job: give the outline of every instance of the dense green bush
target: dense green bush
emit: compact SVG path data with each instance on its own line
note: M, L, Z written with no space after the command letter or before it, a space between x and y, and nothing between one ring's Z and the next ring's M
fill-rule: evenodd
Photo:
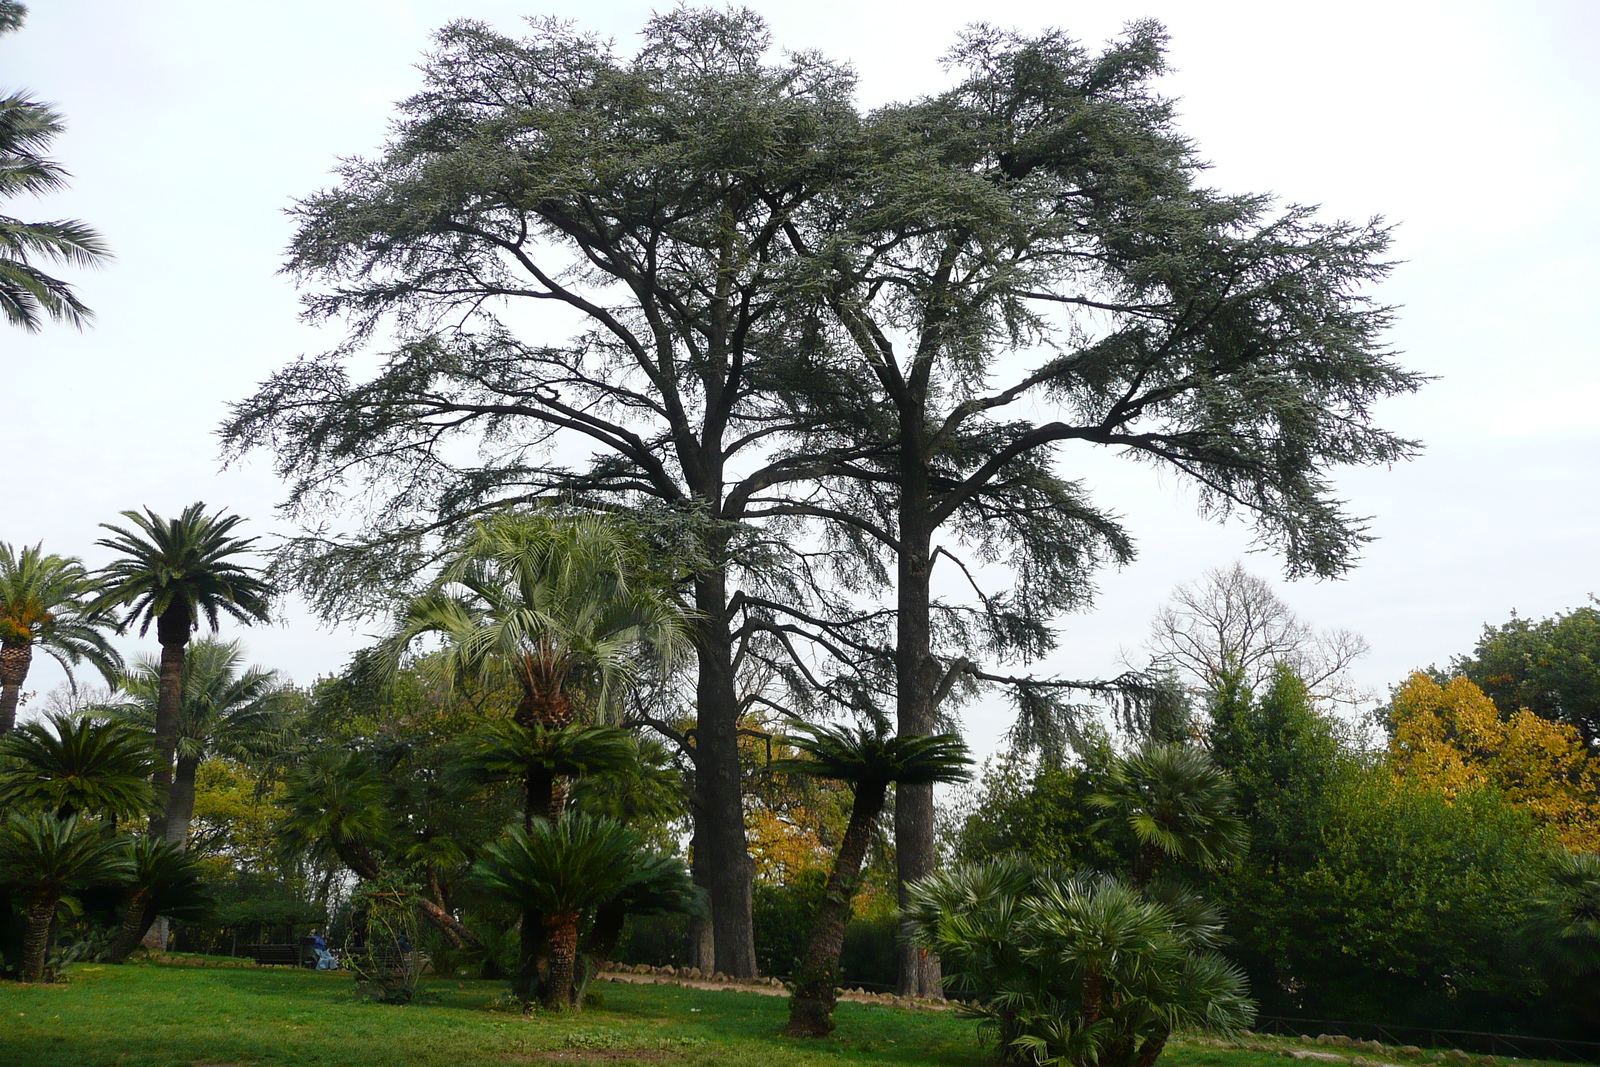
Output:
M931 875L914 886L907 919L918 943L940 955L948 988L970 1000L971 1009L995 1028L1002 1057L1011 1063L1116 1067L1153 1063L1176 1028L1234 1030L1250 1025L1255 1015L1242 972L1214 951L1222 938L1220 917L1197 897L1169 885L1154 884L1144 889L1111 875L1077 874L1011 857Z

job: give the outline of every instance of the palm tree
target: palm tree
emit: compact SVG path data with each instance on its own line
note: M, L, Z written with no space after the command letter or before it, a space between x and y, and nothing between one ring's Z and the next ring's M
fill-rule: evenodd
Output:
M112 683L121 674L122 662L102 632L109 624L89 609L95 587L78 559L43 554L41 544L22 548L19 553L10 543L0 542L0 735L13 728L22 685L28 673L36 646L57 660L72 680L72 667L87 660Z
M286 775L282 803L287 811L275 830L288 853L331 855L365 882L376 882L383 874L382 855L396 838L395 820L387 806L391 790L379 767L361 753L326 750L310 754ZM417 893L417 907L457 948L465 944L480 946L482 941L437 902Z
M110 819L145 817L153 805L154 793L147 779L154 764L148 738L119 724L54 713L42 721L28 722L0 739L0 810L28 806L52 811L62 820L78 815L100 814Z
M166 841L144 836L131 845L128 902L116 937L103 958L107 963L121 964L160 918L196 920L206 918L215 903L204 887L201 867L196 857Z
M448 683L459 677L515 681L522 695L514 719L522 727L562 728L580 718L591 722L608 716L651 655L667 662L688 646L685 612L652 578L641 541L610 518L542 513L521 516L505 515L481 525L447 565L431 590L411 603L388 647L392 664L420 637L431 634L444 638L444 651L433 661Z
M849 819L822 896L795 982L786 1034L797 1037L824 1036L832 1031L839 960L865 855L892 784L925 785L966 780L971 762L960 738L954 734L890 736L880 723L872 727L802 726L787 741L810 758L774 761L773 768L851 782L854 794Z
M555 821L535 819L530 827L513 826L505 837L489 846L473 870L482 884L495 895L541 917L541 932L549 955L549 975L541 996L544 1007L559 1011L574 1008L573 995L579 924L585 915L628 888L644 846L638 834L611 820L570 812ZM525 928L522 933L523 942L533 941L537 931Z
M243 670L244 654L239 642L205 639L193 644L186 653L177 730L176 765L168 811L168 840L186 843L193 814L196 778L200 764L213 756L246 759L271 752L283 735L285 689L276 672L255 666ZM118 719L154 734L160 695L160 661L144 656L122 684L131 700L105 709Z
M101 523L115 535L96 542L122 555L98 573L104 590L95 610L124 608L123 629L138 620L141 637L154 622L161 647L158 697L154 727L157 752L155 784L162 809L152 821L151 833L176 842L168 816L187 646L203 618L214 632L223 613L245 624L268 620L271 589L255 569L239 564L235 558L250 552L255 539L230 536L241 517L222 513L206 516L203 502L189 505L176 519L167 520L148 510L122 512L136 530Z
M31 260L38 259L81 266L93 266L110 257L99 233L74 219L31 223L0 214L0 310L11 324L32 332L38 330L45 316L80 327L91 314L66 283L41 271ZM39 195L65 186L67 171L43 154L64 128L60 115L44 104L14 92L0 99L0 201L21 195ZM8 0L0 6L0 35L20 28L26 13L24 5Z
M63 898L75 889L124 880L131 871L124 840L104 832L101 827L75 818L63 819L44 813L13 813L0 830L0 883L9 884L27 902L26 931L19 973L23 981L39 981L43 976L53 920Z
M1229 777L1202 751L1182 744L1156 743L1114 762L1107 779L1089 802L1109 813L1100 825L1108 826L1120 819L1132 833L1140 846L1131 875L1136 886L1147 884L1164 856L1213 870L1248 847L1248 829L1235 810L1235 794Z
M1080 873L1044 866L1015 855L937 873L912 884L904 917L914 943L940 955L949 984L969 1001L968 1008L995 1028L1004 1062L1072 1067L1153 1067L1175 1028L1230 1031L1247 1027L1255 1015L1242 972L1214 951L1222 939L1222 918L1195 896L1168 886L1152 892L1113 876Z
M1562 850L1555 858L1549 890L1540 898L1533 901L1524 937L1536 958L1562 983L1600 973L1600 855L1589 853L1572 853Z

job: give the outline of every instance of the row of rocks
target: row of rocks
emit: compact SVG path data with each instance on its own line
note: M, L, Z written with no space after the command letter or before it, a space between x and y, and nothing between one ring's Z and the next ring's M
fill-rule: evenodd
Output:
M707 973L696 967L655 966L644 964L624 964L605 962L600 965L600 971L608 973L646 975L683 980L730 984L766 986L783 989L786 985L778 978L739 979L719 971Z

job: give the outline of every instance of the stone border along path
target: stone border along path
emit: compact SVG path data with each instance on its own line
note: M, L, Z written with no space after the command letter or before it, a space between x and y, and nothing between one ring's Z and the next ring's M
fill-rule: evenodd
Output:
M762 995L788 997L791 990L778 978L757 979L752 982L742 982L717 973L706 977L697 969L668 967L654 968L644 965L633 966L602 966L596 975L597 980L638 984L666 985L712 991L718 990L754 993ZM954 1004L948 1001L904 997L889 993L873 993L857 988L841 990L838 1000L925 1010L953 1010Z

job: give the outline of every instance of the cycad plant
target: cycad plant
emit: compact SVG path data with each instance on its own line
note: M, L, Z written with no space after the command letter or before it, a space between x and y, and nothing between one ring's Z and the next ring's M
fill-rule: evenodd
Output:
M101 235L81 222L67 219L30 223L0 213L0 311L11 325L36 332L46 317L80 327L91 314L67 283L46 273L37 266L39 261L91 267L110 257ZM48 106L16 92L0 98L0 201L44 194L65 187L68 173L44 154L64 128L60 115ZM0 35L20 28L26 13L25 6L12 0L0 4Z
M212 757L248 759L270 753L283 738L285 689L276 672L259 667L244 668L244 654L239 642L205 639L194 643L187 651L176 731L176 761L167 818L167 839L185 844L194 811L196 779L201 762ZM144 656L122 684L128 699L107 709L116 719L154 735L160 698L160 660Z
M1548 893L1533 902L1524 936L1534 957L1545 966L1560 984L1578 979L1600 977L1600 854L1570 853L1563 850L1555 857Z
M1189 893L1169 888L1156 895L1110 875L1075 874L1058 868L1041 868L1022 858L1004 858L936 874L913 884L905 917L916 943L941 957L946 985L967 999L969 1010L995 1028L1002 1058L1009 1063L1057 1067L1151 1067L1174 1028L1232 1031L1247 1027L1255 1016L1242 973L1214 951L1221 932L1220 917Z
M122 663L107 641L105 631L111 628L110 621L89 609L95 594L94 583L77 559L43 553L41 544L15 549L10 543L0 542L0 735L13 728L21 691L37 648L55 659L72 680L72 667L86 660L112 683L120 676Z
M64 819L77 815L101 815L111 820L147 817L155 798L148 780L155 760L147 737L120 724L56 713L39 721L29 722L0 738L0 813L30 807L49 811Z
M544 1007L557 1011L575 1008L576 967L580 926L585 918L635 885L648 854L639 835L613 820L569 812L556 820L535 819L529 827L513 826L504 838L488 846L473 870L480 882L493 894L540 918L540 930L522 930L524 943L540 937L548 957L548 972L539 994Z
M191 921L205 919L211 912L214 902L204 885L201 867L196 857L164 840L142 837L132 843L129 855L130 869L127 884L127 900L117 935L103 957L106 962L121 964L141 941L159 917Z
M150 512L123 511L132 528L101 524L114 535L96 542L120 555L97 574L103 590L94 607L97 611L123 609L123 628L137 622L142 636L154 623L161 649L154 731L157 759L154 781L161 808L151 827L153 833L180 844L167 817L177 741L186 655L191 636L203 619L214 632L223 614L245 624L268 620L271 589L257 571L239 561L251 552L255 538L236 538L231 533L243 519L220 512L207 516L204 503L194 503L172 520Z
M537 722L526 726L503 722L489 723L467 742L456 765L457 773L475 782L516 781L524 786L524 820L559 818L565 807L566 792L562 784L567 780L594 774L623 773L637 764L640 756L633 735L618 727L571 724L553 728Z
M74 817L65 819L43 812L13 813L0 828L0 881L26 904L26 930L18 976L25 981L38 981L43 977L52 924L63 898L74 891L98 884L121 884L131 873L125 840L107 832L101 825Z
M773 768L850 782L854 792L852 806L795 981L786 1033L792 1036L823 1036L832 1031L838 964L864 860L877 822L886 803L890 784L920 785L965 780L971 762L958 735L890 736L882 723L864 727L802 725L786 740L808 758L773 762Z

